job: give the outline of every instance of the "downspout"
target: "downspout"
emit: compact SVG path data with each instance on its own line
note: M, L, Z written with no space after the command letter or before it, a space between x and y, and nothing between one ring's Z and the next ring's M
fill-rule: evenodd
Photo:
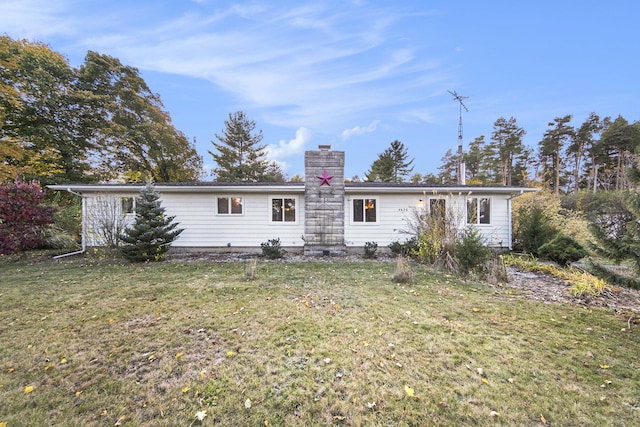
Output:
M53 257L53 259L57 259L84 253L86 250L86 240L85 242L86 228L85 216L86 208L86 197L79 193L72 191L71 188L67 188L67 192L68 192L81 198L81 250L69 253L58 255Z

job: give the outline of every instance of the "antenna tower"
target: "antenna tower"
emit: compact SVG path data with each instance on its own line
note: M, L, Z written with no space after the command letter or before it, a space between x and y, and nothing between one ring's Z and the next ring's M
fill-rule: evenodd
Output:
M467 96L463 96L459 95L456 91L448 91L459 104L459 114L458 137L458 153L459 157L458 174L458 184L464 185L466 180L465 173L466 175L465 167L464 163L462 159L463 135L462 108L467 112L469 111L465 104L464 104L463 100L468 98Z

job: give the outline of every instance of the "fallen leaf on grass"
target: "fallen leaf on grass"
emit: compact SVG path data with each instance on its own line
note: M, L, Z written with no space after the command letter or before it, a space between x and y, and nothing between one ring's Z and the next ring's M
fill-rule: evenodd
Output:
M184 354L185 353L180 352L176 354L175 357L176 359L180 359Z
M8 423L7 425L7 422L0 422L0 427L7 427Z
M24 394L28 394L32 392L33 392L34 388L33 386L26 386L24 389Z
M182 387L182 391L183 395L185 393L189 393L187 392L191 389L188 387L184 387L183 389Z
M405 393L407 396L408 397L413 397L414 395L414 389L406 385L405 384L404 389Z
M547 421L545 417L541 414L540 415L540 420L543 425L546 425L547 423Z
M60 362L62 364L66 364L67 362L67 361L66 357L63 357Z

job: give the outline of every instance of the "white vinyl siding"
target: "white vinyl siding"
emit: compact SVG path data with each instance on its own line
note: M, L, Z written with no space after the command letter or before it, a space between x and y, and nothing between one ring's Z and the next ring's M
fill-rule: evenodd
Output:
M380 248L386 246L395 241L403 241L411 237L407 232L417 213L430 214L431 205L441 207L444 203L448 216L456 225L461 230L469 226L477 227L489 246L502 247L509 247L511 233L510 229L511 223L509 217L509 195L497 195L489 197L481 196L473 196L479 198L490 198L491 224L468 225L466 215L468 195L454 195L432 196L425 197L421 192L415 194L383 194L376 197L377 222L375 227L365 226L360 223L356 224L351 221L353 200L369 198L370 194L365 195L347 194L345 202L345 241L347 246L358 247L363 247L366 242L375 241Z
M300 210L296 213L298 221L294 223L286 222L280 223L271 221L271 199L269 195L256 193L240 194L243 200L243 215L217 215L214 210L216 205L215 199L219 196L207 193L167 193L161 195L162 204L166 209L167 214L176 216L175 221L180 223L178 227L185 229L171 246L178 247L244 247L259 248L261 243L271 239L279 238L283 246L303 246L304 242L301 237L304 233L304 213Z
M236 188L226 192L215 189L194 191L159 191L161 203L168 215L174 216L179 228L184 229L172 246L190 248L260 248L260 244L278 237L284 247L300 247L304 246L305 220L305 207L304 188L279 189L270 194L268 187L260 190ZM366 242L376 242L379 247L384 247L395 241L403 241L412 236L404 232L410 229L410 224L417 213L428 214L432 200L445 200L434 204L443 203L459 228L474 227L482 234L490 246L509 247L511 234L510 201L512 194L504 193L492 193L489 189L463 194L446 194L403 191L396 193L389 189L378 191L366 188L360 192L347 190L344 201L344 240L347 246L363 247ZM106 197L112 200L118 211L128 210L130 202L123 203L124 198L132 199L139 196L139 189L131 188L104 193L98 187L95 192L84 191L86 209L84 215L87 246L101 245L98 235L93 229L98 215L98 204L103 202ZM467 211L469 203L474 203L472 199L489 201L489 224L479 223L468 224ZM241 198L242 214L218 214L218 198L234 198ZM294 211L274 218L273 203L280 205L294 200ZM375 222L365 221L364 207L367 200L375 200ZM354 220L354 200L362 200L362 222ZM133 220L134 214L125 215L127 224Z

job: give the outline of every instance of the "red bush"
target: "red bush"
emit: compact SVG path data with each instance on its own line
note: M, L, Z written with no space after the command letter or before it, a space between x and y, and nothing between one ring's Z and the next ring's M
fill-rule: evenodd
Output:
M0 254L9 254L28 249L36 248L42 244L42 230L48 225L54 222L53 216L55 212L55 207L43 205L45 194L38 181L24 182L17 179L12 183L0 184Z

